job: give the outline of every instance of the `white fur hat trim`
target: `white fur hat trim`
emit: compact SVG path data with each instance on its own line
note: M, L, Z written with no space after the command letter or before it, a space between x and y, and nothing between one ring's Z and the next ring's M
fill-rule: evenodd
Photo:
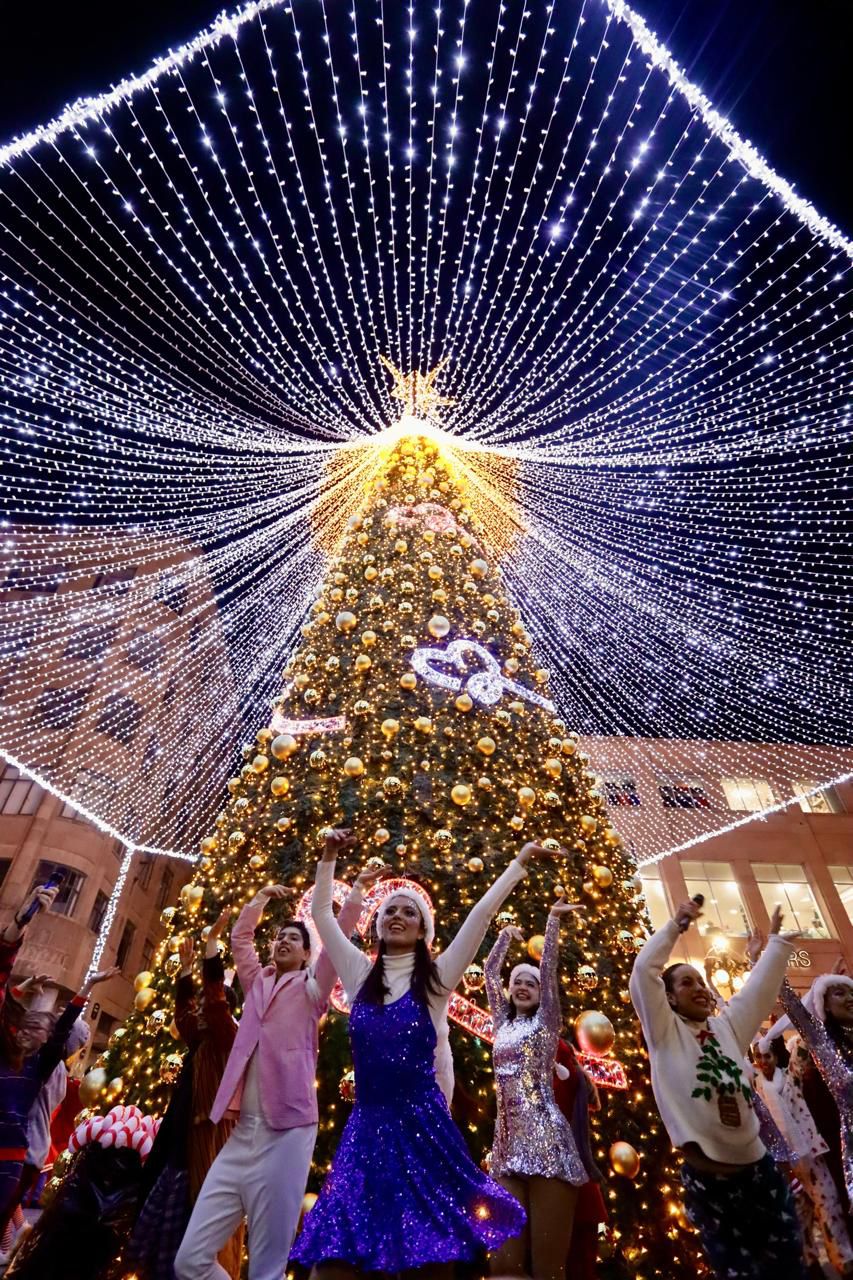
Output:
M825 998L827 990L833 986L844 986L853 988L853 978L839 974L824 974L817 977L809 990L801 999L806 1010L823 1023L826 1017ZM766 1052L770 1046L771 1041L792 1028L792 1023L786 1014L773 1024L765 1035L758 1042L761 1052Z
M510 988L516 976L525 974L533 978L537 983L541 985L540 969L528 963L519 963L512 969L509 980Z

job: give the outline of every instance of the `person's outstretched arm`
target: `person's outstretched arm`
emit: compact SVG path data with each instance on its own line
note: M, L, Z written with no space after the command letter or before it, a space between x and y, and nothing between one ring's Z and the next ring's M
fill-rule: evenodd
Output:
M486 993L493 1021L494 1030L497 1031L506 1019L509 1008L509 1002L505 994L501 974L501 970L512 941L523 941L523 934L517 926L510 925L502 929L485 962L484 968Z
M229 1051L236 1035L236 1025L225 994L225 969L219 949L219 940L230 918L230 908L226 907L211 927L206 940L202 971L202 1006L206 1031L214 1045L223 1052Z
M494 916L514 888L526 877L528 863L533 856L548 858L551 853L535 842L527 842L513 861L473 907L445 951L437 957L436 966L440 979L448 994L457 986L469 964L474 960Z
M72 1027L86 1006L92 987L118 975L121 971L119 966L114 966L106 970L91 975L85 980L78 993L67 1005L57 1020L47 1041L37 1053L37 1075L42 1082L46 1081L65 1056L66 1043ZM40 986L47 982L57 985L47 978L36 979L36 983Z
M733 1032L741 1053L745 1056L763 1021L775 1005L797 934L780 934L782 919L780 907L776 906L773 914L769 940L766 948L754 967L749 978L740 991L729 999L721 1016L726 1018Z
M544 937L544 944L540 964L540 1018L544 1025L559 1029L562 1024L562 1013L560 1005L559 978L558 974L559 958L560 927L564 918L574 911L583 909L577 905L566 902L564 893L552 908L549 914Z
M674 1017L673 1010L669 1004L661 975L681 932L701 915L699 904L689 901L680 906L672 919L645 942L634 963L629 982L629 990L632 1002L647 1040L650 1044L659 1041L672 1030Z
M335 864L339 852L356 843L348 830L336 830L328 832L323 855L317 865L314 890L311 902L311 915L334 972L339 976L350 1001L356 995L371 968L370 960L350 939L344 932L332 909Z
M339 931L349 940L356 926L362 910L364 893L388 870L385 866L364 868L359 874L335 921ZM314 974L320 999L327 1001L338 977L338 973L324 943L314 967Z
M231 945L235 966L244 995L247 996L256 979L262 970L263 966L254 943L254 936L265 908L271 900L280 900L292 895L294 891L281 884L264 886L252 900L244 906L234 924L231 934Z
M837 1101L845 1088L849 1091L853 1074L844 1062L823 1023L811 1015L788 982L787 978L783 978L779 994L780 1000L793 1026L799 1033L827 1086Z

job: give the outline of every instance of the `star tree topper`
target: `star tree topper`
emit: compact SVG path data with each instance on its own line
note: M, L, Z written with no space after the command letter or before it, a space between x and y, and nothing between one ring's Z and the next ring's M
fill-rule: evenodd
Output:
M404 375L386 356L380 355L379 359L394 378L394 385L390 395L404 403L404 415L416 418L427 419L431 416L432 410L439 405L452 405L456 403L455 399L440 394L434 387L435 379L448 361L447 356L425 375L416 370Z

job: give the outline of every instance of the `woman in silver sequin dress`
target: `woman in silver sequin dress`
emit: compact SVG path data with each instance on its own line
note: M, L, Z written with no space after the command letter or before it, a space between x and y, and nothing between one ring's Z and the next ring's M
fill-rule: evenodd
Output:
M493 1177L516 1196L527 1211L528 1225L523 1235L509 1240L490 1259L493 1275L533 1275L536 1280L563 1280L578 1189L588 1179L570 1126L554 1100L552 1081L562 1019L557 971L561 917L578 908L560 900L549 914L540 969L528 964L516 965L506 993L501 982L501 968L512 940L522 940L521 932L512 925L502 931L485 964L486 988L495 1028L493 1053L497 1094L497 1117L491 1167Z

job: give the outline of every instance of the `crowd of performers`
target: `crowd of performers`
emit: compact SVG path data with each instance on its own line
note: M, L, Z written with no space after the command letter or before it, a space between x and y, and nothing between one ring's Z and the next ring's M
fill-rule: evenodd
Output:
M247 1247L250 1280L278 1280L295 1263L321 1280L343 1280L373 1272L441 1279L486 1260L493 1276L533 1276L537 1280L592 1280L604 1205L589 1140L589 1114L598 1096L561 1033L558 967L560 924L576 907L560 898L549 913L540 965L517 963L504 983L504 964L520 930L503 928L486 961L486 988L493 1019L497 1119L489 1174L474 1162L448 1108L454 1085L447 1019L448 999L481 946L493 918L544 848L529 842L476 904L444 950L433 953L434 919L427 898L412 887L392 892L376 914L377 952L372 958L351 941L364 896L385 869L367 866L336 916L333 907L335 861L354 841L349 831L332 831L318 866L311 911L322 946L314 957L306 924L289 918L277 927L266 966L256 950L255 934L267 905L290 894L283 886L268 886L243 908L231 929L231 948L245 1003L238 1023L218 944L230 918L226 911L207 933L200 994L193 988L193 940L183 940L176 989L176 1024L190 1051L147 1162L136 1224L123 1247L122 1265L141 1280L236 1280ZM645 944L635 963L629 988L650 1057L654 1097L673 1146L680 1152L684 1205L715 1277L796 1280L822 1274L817 1237L838 1273L853 1276L853 980L841 974L824 975L801 1002L784 978L795 934L783 934L777 909L767 943L756 934L749 939L750 980L726 1005L691 964L667 964L676 942L702 912L690 901ZM6 989L32 907L27 903L0 938L0 1227L7 1230L47 1156L50 1117L65 1092L73 1059L83 1042L76 1023L92 985L114 973L95 974L58 1017L38 1011L47 978ZM347 996L356 1099L329 1172L310 1212L301 1213L318 1125L316 1074L320 1023L338 977ZM778 995L786 1016L758 1038ZM49 907L52 890L38 890L33 901Z

